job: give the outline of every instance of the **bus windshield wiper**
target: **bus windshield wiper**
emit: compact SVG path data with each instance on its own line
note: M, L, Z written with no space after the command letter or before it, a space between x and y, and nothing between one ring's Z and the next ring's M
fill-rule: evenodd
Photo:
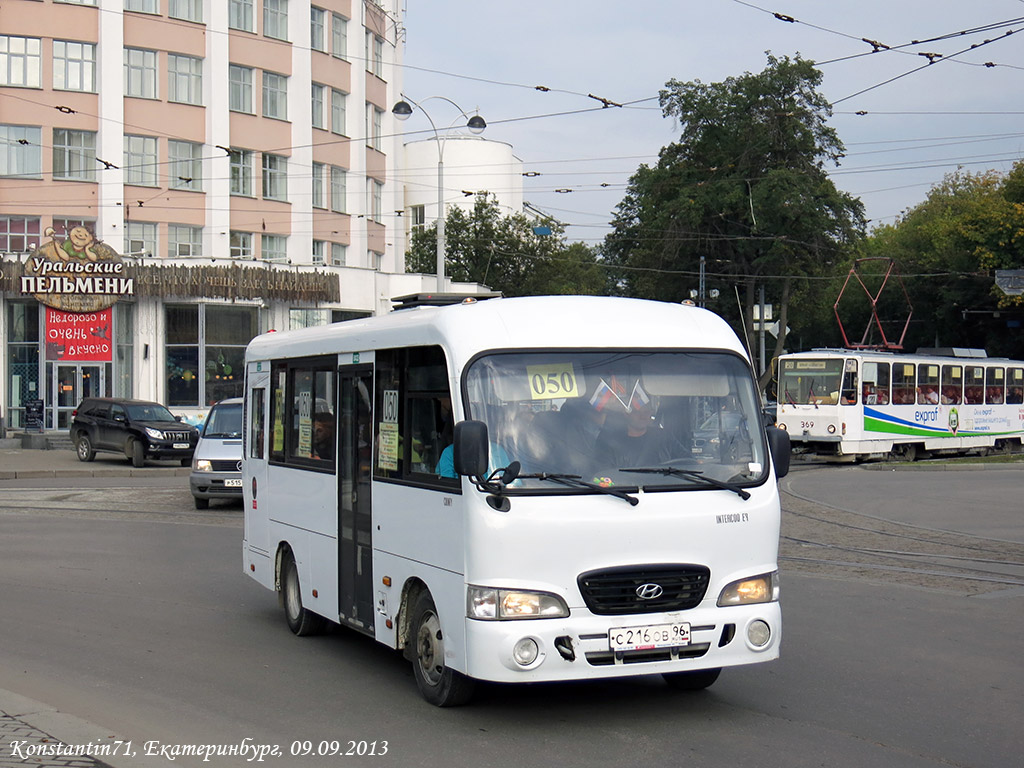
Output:
M552 481L570 487L587 489L614 496L626 500L632 506L638 505L638 499L624 491L611 487L607 487L581 480L579 475L554 473L519 474L519 478L526 478Z
M734 484L716 479L712 477L705 476L702 471L682 469L674 467L651 467L647 468L620 468L619 471L624 472L655 474L687 478L694 481L705 484L707 486L731 491L740 496L743 500L747 500L750 496L749 492Z

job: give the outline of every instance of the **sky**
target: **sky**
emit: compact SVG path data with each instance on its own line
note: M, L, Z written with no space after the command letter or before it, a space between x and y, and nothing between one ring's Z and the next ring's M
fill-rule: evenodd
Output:
M974 173L1009 170L1024 154L1024 0L640 0L630 3L599 0L406 0L404 94L417 101L438 95L487 120L486 138L509 143L524 164L524 199L566 226L567 240L601 243L631 175L642 164L654 165L661 148L679 138L679 126L661 114L656 96L669 79L710 83L766 68L766 51L777 57L798 55L816 62L824 77L820 91L834 106L829 122L847 148L841 167L828 169L836 186L862 200L871 226L894 223L901 213L923 201L932 187L958 168ZM452 124L459 111L438 99L427 108L438 126ZM404 125L405 131L430 130L425 118L414 114ZM890 47L878 50L864 39Z

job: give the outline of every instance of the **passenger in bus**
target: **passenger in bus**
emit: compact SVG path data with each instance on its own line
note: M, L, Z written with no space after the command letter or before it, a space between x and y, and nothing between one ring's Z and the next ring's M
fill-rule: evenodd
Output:
M315 413L313 424L313 435L312 458L324 460L333 460L335 444L335 421L332 413L324 411Z
M993 386L988 388L986 396L986 402L992 404L1002 404L1003 398L1002 387L998 386Z
M935 387L931 385L926 385L918 389L918 404L939 404L939 396Z
M864 404L873 405L878 403L878 395L874 384L869 382L864 382L862 389L862 398Z
M960 402L959 397L959 388L954 385L950 385L943 388L941 398L941 403L948 405L957 404Z
M664 460L665 448L664 432L659 428L654 420L655 410L650 403L634 405L629 413L609 416L599 435L595 448L600 462L616 468L635 467L644 467Z

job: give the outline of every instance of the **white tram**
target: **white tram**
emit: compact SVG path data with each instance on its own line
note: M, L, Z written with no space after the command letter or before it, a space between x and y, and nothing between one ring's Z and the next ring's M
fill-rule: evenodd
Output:
M948 349L909 355L881 351L822 349L780 356L778 360L778 426L788 431L795 451L801 450L845 460L891 457L910 460L929 454L1020 450L1024 436L1024 362L987 357L982 350Z

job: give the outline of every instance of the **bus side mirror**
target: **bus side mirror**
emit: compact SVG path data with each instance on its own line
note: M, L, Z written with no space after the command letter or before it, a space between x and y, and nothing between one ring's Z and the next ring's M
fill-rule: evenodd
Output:
M788 432L778 427L770 426L766 430L772 459L774 462L776 475L779 480L789 473L791 453L791 444Z
M454 465L456 473L461 476L482 477L487 473L489 447L487 426L483 421L465 420L456 424L454 428Z

